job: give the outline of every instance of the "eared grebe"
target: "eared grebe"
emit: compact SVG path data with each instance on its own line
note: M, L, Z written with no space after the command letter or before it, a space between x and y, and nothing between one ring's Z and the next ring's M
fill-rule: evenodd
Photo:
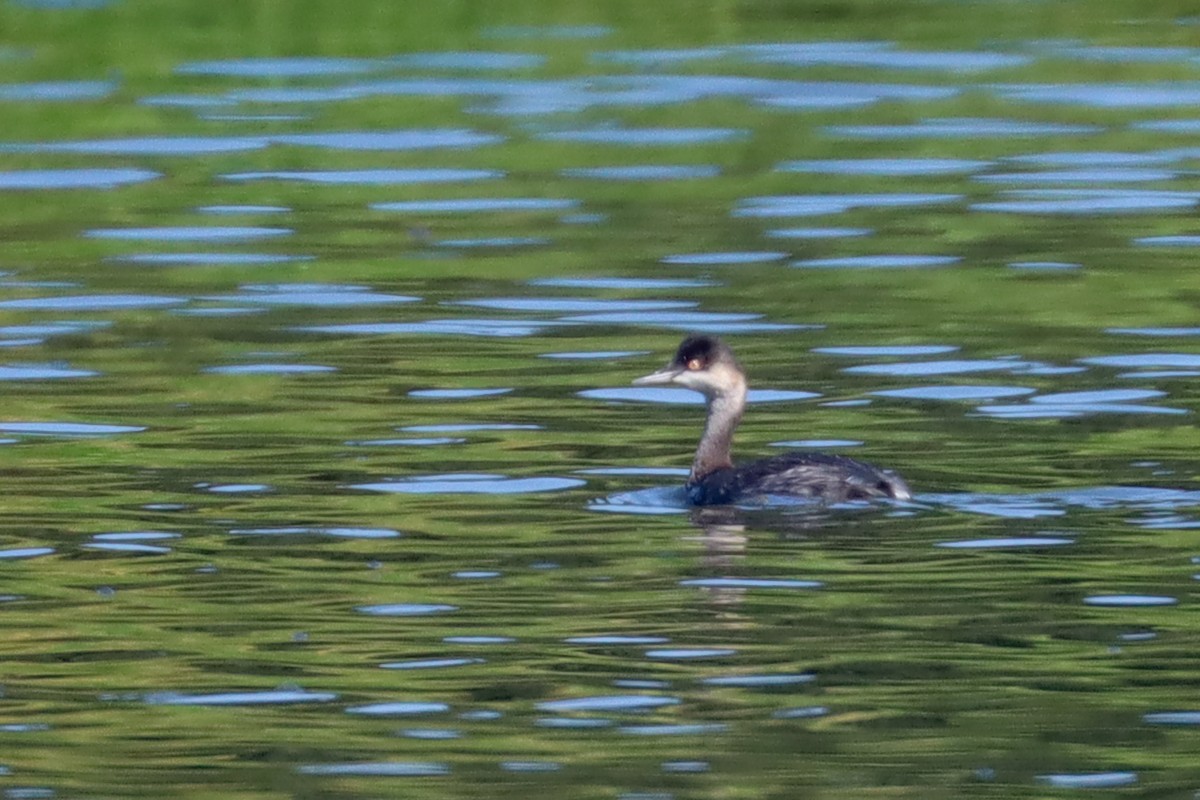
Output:
M637 385L674 383L703 394L706 400L707 418L685 488L690 502L697 505L727 504L770 495L794 496L829 502L876 498L911 499L911 493L905 481L897 474L851 458L820 453L791 452L734 467L730 455L733 435L745 409L747 390L745 374L730 348L717 338L699 335L685 338L670 363L663 369L633 381Z

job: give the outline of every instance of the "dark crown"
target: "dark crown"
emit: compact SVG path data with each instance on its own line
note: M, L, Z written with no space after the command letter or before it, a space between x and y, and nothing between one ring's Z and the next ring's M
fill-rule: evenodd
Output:
M701 362L702 368L706 368L719 358L725 348L722 342L714 337L703 335L695 335L686 337L679 347L674 359L674 363L682 366L695 359Z

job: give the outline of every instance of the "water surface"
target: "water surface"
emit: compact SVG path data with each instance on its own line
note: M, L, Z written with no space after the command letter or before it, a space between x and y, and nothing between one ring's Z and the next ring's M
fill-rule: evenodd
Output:
M577 797L582 798L1191 796L1200 785L1196 602L1200 574L1197 406L1197 72L1194 11L1180 4L977 2L799 4L431 3L133 3L129 0L17 0L0 6L0 196L5 247L0 266L0 453L7 485L0 545L3 652L0 788L5 797ZM725 335L752 378L751 402L735 446L741 458L798 449L836 452L895 468L914 486L912 502L824 508L782 497L744 508L692 509L682 489L704 413L698 394L629 383L667 362L685 332Z

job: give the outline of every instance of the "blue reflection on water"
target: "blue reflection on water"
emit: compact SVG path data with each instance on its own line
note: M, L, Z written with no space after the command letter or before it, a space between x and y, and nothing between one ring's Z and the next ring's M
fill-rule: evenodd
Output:
M721 173L718 167L710 165L637 165L633 166L576 168L564 169L560 172L564 177L622 181L662 181L695 179L715 177Z
M86 437L91 436L107 436L146 431L146 427L140 426L87 423L53 422L0 422L0 431L17 434L40 436Z
M680 704L680 700L676 697L648 695L602 695L540 702L536 705L540 710L556 712L591 711L604 711L611 712L636 711L660 708Z
M1081 789L1094 789L1111 788L1134 785L1138 782L1137 772L1097 772L1095 773L1059 774L1041 775L1037 778L1039 782L1056 788Z
M661 263L673 265L718 266L727 265L750 264L759 264L779 261L786 257L788 253L776 251L753 251L735 252L708 252L676 254L666 256L661 259Z
M854 256L800 260L791 262L790 266L800 268L837 269L912 269L948 266L960 262L962 258L954 256L879 254L875 255Z
M380 211L404 213L473 213L496 212L540 212L569 210L581 206L578 200L542 198L467 198L371 203L370 208Z
M449 765L430 762L356 762L354 763L334 763L301 765L296 768L297 772L305 775L326 776L337 776L420 777L449 775L450 771Z
M144 697L144 702L150 705L226 706L255 705L265 705L330 702L337 699L337 694L325 692L315 692L296 689L290 690L231 692L208 694L184 694L173 692L150 693Z
M997 138L1085 135L1102 132L1102 128L1096 125L1047 123L1003 119L935 118L911 124L895 124L831 125L823 129L828 135L839 137L883 140L932 138L961 139L986 137Z
M49 169L0 172L0 189L8 190L31 189L72 189L85 188L108 189L149 181L162 177L161 173L150 170L134 168L79 168L75 169Z
M1103 83L1093 84L1016 84L995 86L994 90L1006 100L1063 105L1080 105L1098 108L1193 108L1200 103L1200 85L1186 82L1170 83L1141 82L1136 84Z
M902 193L884 194L867 194L789 195L752 197L739 201L732 210L733 217L759 217L763 218L839 214L855 209L901 207L944 204L961 200L963 195L942 193Z
M375 292L364 286L337 284L284 283L280 284L250 284L242 286L238 294L210 296L203 299L218 301L228 301L252 304L293 306L326 307L355 307L418 302L421 298Z
M518 494L560 491L585 485L585 480L557 477L511 478L496 475L468 476L445 475L441 476L424 476L410 479L354 484L348 488L375 492L405 494Z
M624 300L593 298L563 297L499 297L495 298L466 299L453 301L453 304L512 311L534 311L556 313L565 313L614 311L637 312L693 307L698 304L693 301L655 300L634 299Z
M231 77L277 78L294 77L308 77L355 74L377 70L382 66L382 62L377 60L321 57L293 57L289 58L251 58L214 61L191 62L178 65L174 70L177 74Z
M736 128L621 128L611 127L552 132L539 134L537 138L550 141L637 146L692 145L747 138L748 131Z
M99 295L71 295L28 298L0 301L0 308L33 310L94 311L169 307L189 302L186 298L162 296L127 294L101 294Z
M502 178L506 174L499 170L479 169L410 168L406 169L393 169L257 172L229 173L219 176L226 180L239 182L261 180L276 180L338 185L372 185L389 184L406 185L432 183L465 182Z
M232 241L284 236L294 233L293 229L277 227L238 226L177 226L167 227L92 229L84 233L85 237L100 239L157 241Z
M109 81L46 81L30 83L0 84L0 102L11 101L31 101L72 102L84 100L99 100L110 96L117 89L117 83Z
M947 158L864 158L856 159L803 160L782 162L775 168L780 171L839 175L896 176L945 175L977 172L989 166L992 162L976 160Z
M973 210L1024 214L1071 215L1121 214L1176 210L1195 206L1200 199L1200 194L1158 190L1104 189L1032 189L1004 191L1003 195L1014 199L971 204Z
M132 264L155 266L207 266L230 265L255 266L313 260L313 256L264 253L226 252L187 252L185 253L141 253L109 257L107 260Z

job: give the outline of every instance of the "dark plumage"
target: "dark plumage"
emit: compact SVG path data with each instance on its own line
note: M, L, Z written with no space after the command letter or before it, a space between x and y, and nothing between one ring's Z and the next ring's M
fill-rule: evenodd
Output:
M735 467L730 457L733 434L744 412L747 388L744 371L727 345L714 336L688 336L680 345L672 361L664 369L633 381L637 384L674 383L701 393L706 399L707 419L686 486L688 500L697 505L714 505L740 502L770 495L793 496L827 502L875 498L910 499L911 493L903 479L897 474L848 457L818 453L792 452L751 462Z

